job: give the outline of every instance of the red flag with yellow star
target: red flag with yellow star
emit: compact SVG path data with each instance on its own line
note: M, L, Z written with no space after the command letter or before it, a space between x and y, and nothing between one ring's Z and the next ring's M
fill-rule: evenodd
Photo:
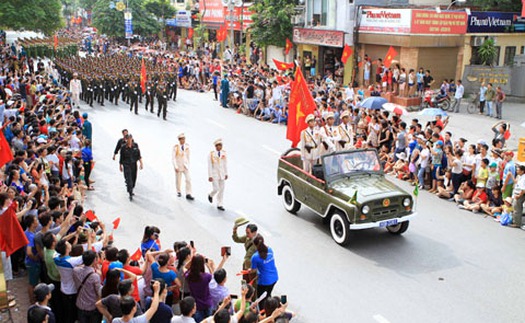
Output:
M144 60L144 58L142 58L141 66L140 81L141 89L143 94L145 93L146 89L147 75L146 68Z
M294 62L288 63L282 62L278 60L274 59L273 60L273 61L275 65L278 70L283 71L290 69L293 69L295 65Z
M346 64L347 61L350 56L352 55L353 51L351 47L349 45L345 44L341 59L341 62L344 64Z
M287 38L286 37L285 53L285 55L289 55L288 54L293 47L293 43Z
M398 53L391 45L389 49L390 50L388 50L384 60L384 65L387 69L388 68L390 67L393 60L398 54Z
M305 120L306 116L312 113L316 110L316 104L305 80L300 68L297 68L295 74L295 80L292 85L289 101L287 127L287 133L286 138L292 141L292 147L297 147L297 145L300 141L300 137L301 131L307 127Z

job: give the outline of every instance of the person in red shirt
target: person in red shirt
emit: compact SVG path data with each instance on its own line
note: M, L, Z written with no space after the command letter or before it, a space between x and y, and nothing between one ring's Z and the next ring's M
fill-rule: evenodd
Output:
M486 192L485 191L485 187L483 183L478 183L476 187L476 190L473 195L471 200L465 200L462 205L458 207L477 213L481 208L481 204L483 204L487 202L488 197Z
M143 263L142 267L139 267L130 265L131 260L129 253L126 249L123 249L118 252L117 258L124 266L122 268L133 274L135 279L129 276L125 272L125 278L131 278L134 286L131 296L138 302L140 301L139 291L138 286L138 279L136 279L136 276L142 276L146 270L147 262Z

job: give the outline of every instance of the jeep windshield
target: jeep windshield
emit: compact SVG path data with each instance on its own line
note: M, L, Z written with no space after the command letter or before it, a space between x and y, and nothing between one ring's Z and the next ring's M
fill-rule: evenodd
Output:
M357 173L381 173L381 167L375 150L363 150L359 151L350 151L326 156L323 158L323 162L325 177L329 182L343 177L350 176Z

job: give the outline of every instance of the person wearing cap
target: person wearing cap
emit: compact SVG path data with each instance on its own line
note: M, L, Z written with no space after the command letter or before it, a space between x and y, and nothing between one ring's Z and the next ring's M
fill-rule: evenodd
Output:
M523 205L525 202L525 164L519 164L516 169L517 175L515 182L516 183L513 190L513 206L514 210L512 214L513 222L510 226L516 228L521 228L525 230L525 227L522 227Z
M192 193L192 188L189 168L190 160L190 146L186 142L185 135L182 133L178 135L178 141L180 142L174 145L172 151L172 162L175 170L176 180L176 188L178 197L182 196L181 189L182 176L184 175L185 181L185 185L186 199L190 200L194 200Z
M247 270L251 269L251 259L253 255L256 251L256 247L253 242L254 237L258 234L258 227L254 224L248 224L245 230L245 235L239 236L237 232L237 228L249 222L246 218L238 218L235 222L233 229L232 240L237 243L243 243L245 250L245 255L242 269ZM251 282L255 275L246 274L242 276L247 282Z
M341 118L342 122L337 128L338 135L339 139L336 143L336 151L341 151L349 149L353 146L354 142L354 136L352 126L350 123L350 114L348 110L341 112Z
M301 153L301 158L303 162L303 168L305 172L312 173L312 167L315 163L318 158L318 152L321 139L319 132L315 128L315 118L313 114L309 114L305 120L308 126L306 129L302 130L300 138L301 138L301 143L300 147Z
M494 187L499 186L500 180L500 174L498 170L498 163L494 161L491 161L489 165L488 176L486 184L486 188L489 190L493 189Z
M119 170L124 173L125 180L128 194L129 194L129 200L132 201L134 195L133 190L135 186L137 177L137 162L139 162L141 171L143 168L143 164L140 150L137 143L136 145L131 134L127 134L125 138L126 138L126 144L120 149L120 153Z
M73 78L70 82L70 91L72 95L72 99L73 103L76 107L79 107L80 103L80 94L82 93L82 89L81 82L78 78L78 74L74 72L73 77Z
M84 112L81 117L85 120L84 121L82 125L82 135L91 141L92 139L92 125L90 121L88 119L88 113Z
M335 116L333 112L329 112L326 117L326 124L320 128L319 132L321 139L321 144L319 148L319 156L334 152L336 151L336 143L339 141L340 137L336 127L334 125L335 120Z
M505 166L503 171L502 186L502 195L504 199L508 197L512 197L512 194L514 183L516 173L516 169L515 164L513 160L514 154L512 151L506 151L504 155Z
M212 191L208 195L208 199L211 204L215 196L217 196L217 208L222 211L224 211L223 203L223 199L225 184L225 180L229 179L228 178L227 163L227 156L226 151L222 150L223 144L221 139L217 139L214 143L215 149L210 152L208 160L208 173L209 177L208 179L212 184Z

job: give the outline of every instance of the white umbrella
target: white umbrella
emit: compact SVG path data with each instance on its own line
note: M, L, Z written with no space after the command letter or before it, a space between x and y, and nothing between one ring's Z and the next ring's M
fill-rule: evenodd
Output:
M408 113L405 107L398 104L388 102L383 104L382 107L385 110L393 113L399 115L408 115Z

